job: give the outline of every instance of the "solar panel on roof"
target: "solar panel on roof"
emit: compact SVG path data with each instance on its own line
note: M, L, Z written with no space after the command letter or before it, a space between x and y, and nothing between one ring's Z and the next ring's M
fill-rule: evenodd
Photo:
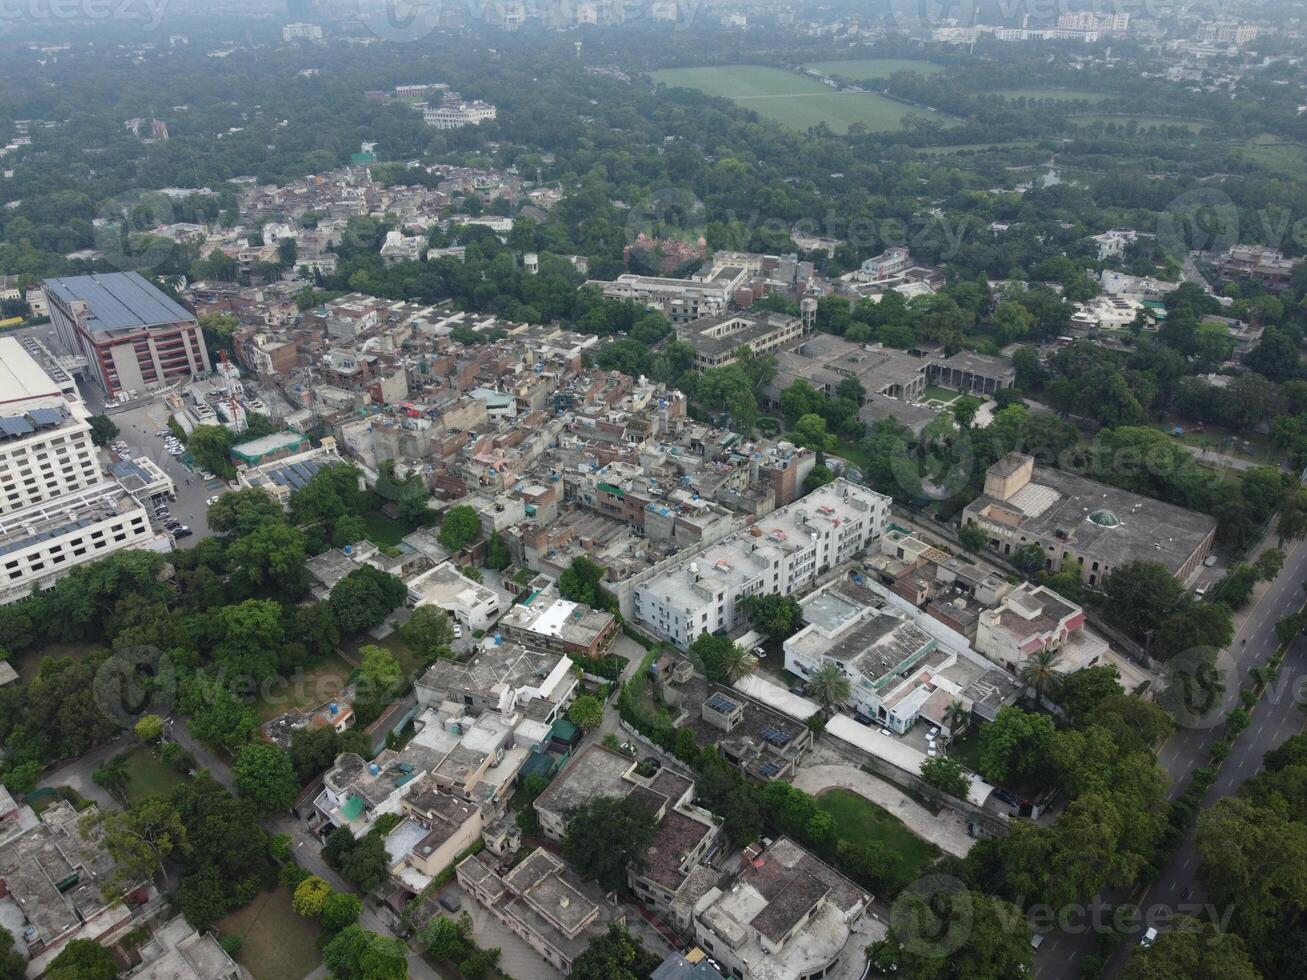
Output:
M32 421L38 428L53 427L59 426L63 420L63 415L58 409L48 408L35 408L28 413Z
M782 747L788 743L793 737L780 729L772 726L768 726L761 731L760 735L767 743L778 747Z
M720 693L715 693L707 699L706 705L713 710L724 713L732 711L736 708L737 703L725 695Z
M781 765L771 761L767 761L758 766L758 771L759 775L769 778L778 775L781 771Z
M34 429L27 419L22 416L0 417L0 433L8 437L15 437L31 433Z

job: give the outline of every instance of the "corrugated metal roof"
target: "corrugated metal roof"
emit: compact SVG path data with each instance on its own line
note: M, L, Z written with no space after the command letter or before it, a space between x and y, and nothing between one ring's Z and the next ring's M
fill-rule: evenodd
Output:
M92 332L138 328L195 319L186 310L135 272L68 277L45 280L43 284L47 294L53 294L66 304L79 300L86 303L91 313L86 326Z

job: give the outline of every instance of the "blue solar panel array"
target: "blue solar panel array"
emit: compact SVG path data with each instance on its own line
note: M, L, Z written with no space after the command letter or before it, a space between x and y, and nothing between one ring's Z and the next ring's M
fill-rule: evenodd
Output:
M779 775L782 770L780 765L772 761L767 761L758 766L758 774L764 777L769 778Z
M53 408L37 408L29 411L28 416L37 428L46 428L57 427L62 423L64 416L60 410Z
M780 729L769 725L760 732L762 739L773 746L782 747L792 740L792 736Z
M23 416L10 416L8 417L0 417L0 436L7 438L16 438L36 431L31 423Z
M293 490L298 490L308 483L312 478L322 467L323 463L319 461L307 461L274 468L268 471L268 478L279 485L288 487Z
M706 704L710 709L722 713L728 713L734 710L737 706L737 702L721 693L714 693L707 699Z
M71 523L58 526L8 544L0 544L0 556L20 551L42 541L61 536L72 531L90 526L95 522L87 518L83 518Z

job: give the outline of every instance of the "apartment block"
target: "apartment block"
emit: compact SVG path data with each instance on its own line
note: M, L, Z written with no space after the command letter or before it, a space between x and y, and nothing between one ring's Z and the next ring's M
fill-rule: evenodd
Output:
M722 539L684 559L650 569L633 589L634 616L649 629L684 650L702 633L726 632L745 621L744 599L753 594L791 594L809 587L818 577L858 553L883 533L891 498L840 479L772 513L745 530Z

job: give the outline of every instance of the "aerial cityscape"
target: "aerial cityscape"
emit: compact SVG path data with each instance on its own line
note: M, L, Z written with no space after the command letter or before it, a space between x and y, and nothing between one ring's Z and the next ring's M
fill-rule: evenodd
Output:
M1276 980L1307 976L1307 10L1302 3L936 4L920 0L173 0L0 2L0 980L1093 980Z

